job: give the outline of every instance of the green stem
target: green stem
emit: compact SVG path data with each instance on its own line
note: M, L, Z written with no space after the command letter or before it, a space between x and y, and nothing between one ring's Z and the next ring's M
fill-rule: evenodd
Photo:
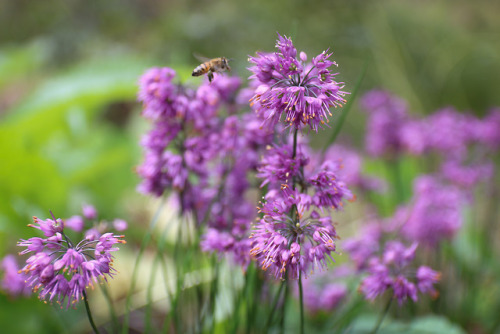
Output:
M91 326L96 334L99 334L99 332L93 320L87 297L86 292L87 291L83 290L83 294L85 306L88 318L91 325Z
M271 312L266 322L265 328L264 332L267 333L272 321L272 319L276 310L279 299L280 296L284 286L286 285L286 280L283 280L275 297L272 305L273 305Z
M111 319L112 319L112 328L114 333L118 333L119 331L119 325L118 320L109 291L108 290L107 285L103 284L102 284L100 285L99 285L107 302Z
M387 164L388 168L388 172L393 179L393 184L395 192L396 203L401 204L405 202L405 192L401 167L401 157L394 157L393 159L389 160Z
M305 333L304 328L304 311L303 294L302 275L300 271L299 273L299 278L298 283L299 287L299 291L300 311L300 333L303 334Z
M260 298L263 282L258 275L258 270L253 262L253 264L249 266L247 273L249 277L250 284L245 287L247 289L246 294L246 300L249 304L246 308L246 329L245 333L248 334L255 332L256 331L252 331L252 325L254 325L258 322L255 321L256 315L258 312L258 305L260 305Z
M393 298L393 296L391 295L382 314L380 316L376 324L376 325L372 331L371 334L376 334L383 320L388 312L392 302Z
M165 202L165 198L163 198L158 209L152 219L148 230L145 235L141 244L140 249L135 262L132 274L131 285L128 291L125 304L125 311L123 323L122 334L126 334L129 332L128 329L129 323L131 302L137 279L138 269L141 259L147 245L151 239L152 233L155 227L161 211Z
M286 278L285 283L285 288L283 300L283 305L281 314L280 329L280 334L281 334L285 333L285 322L286 312L286 308L288 301L289 289L289 285L287 284L288 280Z
M145 323L145 333L152 333L152 321L151 321L153 310L153 289L155 284L156 272L158 268L161 257L158 253L155 257L149 276L149 279L147 287L146 298L146 304L144 313Z

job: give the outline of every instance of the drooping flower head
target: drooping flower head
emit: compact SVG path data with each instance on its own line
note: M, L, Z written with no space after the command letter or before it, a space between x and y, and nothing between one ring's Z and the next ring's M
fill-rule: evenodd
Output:
M255 224L254 231L251 236L253 240L253 246L251 253L258 261L261 267L265 270L269 269L272 275L279 279L297 279L301 273L308 274L316 268L325 269L329 260L333 261L332 254L336 249L335 241L338 237L335 229L329 216L321 217L315 210L308 216L304 215L310 208L312 203L310 196L291 189L288 185L283 185L281 196L262 204L260 210L264 216Z
M417 247L416 242L407 248L400 241L391 241L386 244L383 252L381 256L372 258L367 269L368 276L363 279L359 288L360 292L364 294L366 299L373 300L387 290L392 290L394 298L398 300L399 305L402 305L407 299L418 300L418 291L431 294L431 296L436 297L437 293L433 285L439 281L440 274L427 267L421 266L416 272L410 266L414 258Z
M291 145L282 145L280 146L276 145L273 147L269 146L259 165L257 177L263 179L261 186L262 187L269 183L272 185L280 185L289 181L303 172L303 168L309 163L308 158L302 152L302 145L298 145L296 155L297 156L293 157L293 149Z
M124 243L123 236L115 235L111 233L93 234L77 243L73 243L64 232L64 221L60 219L48 219L44 220L34 217L34 223L29 226L42 230L46 238L34 237L18 242L18 246L27 247L19 254L32 254L26 261L26 265L19 272L26 276L26 285L32 288L34 292L38 292L39 298L51 302L55 301L66 306L67 308L79 301L83 296L85 289L100 280L106 280L114 275L114 270L112 266L113 257L112 252L118 250L117 244Z
M337 73L331 73L329 69L332 65L338 65L329 59L331 55L327 50L313 58L311 63L306 63L307 56L303 51L297 59L297 51L290 38L278 34L278 39L276 44L277 52L271 54L259 53L254 57L250 57L249 61L253 64L249 69L253 74L250 78L259 83L251 100L251 105L255 106L257 113L271 126L277 124L284 114L284 123L296 129L301 129L308 126L315 131L324 124L328 123L328 116L331 116L330 107L337 107L345 103L344 96L346 92L342 91L343 83L336 82L334 79Z

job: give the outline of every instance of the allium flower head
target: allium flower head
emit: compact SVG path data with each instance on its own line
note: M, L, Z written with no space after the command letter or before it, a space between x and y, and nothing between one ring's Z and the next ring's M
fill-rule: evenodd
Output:
M343 204L342 200L346 199L349 200L354 200L355 198L344 182L338 177L338 173L342 166L332 160L326 160L317 172L308 179L308 182L314 187L315 191L312 200L315 205L320 208L330 208L335 209L342 208Z
M279 122L284 114L284 122L297 130L309 125L315 132L323 124L328 123L328 116L331 116L330 107L341 106L345 101L343 97L347 92L342 91L343 83L339 83L334 80L336 73L331 73L328 68L336 63L329 60L330 54L326 51L314 58L312 63L306 63L307 55L302 52L297 60L297 51L290 38L278 34L276 46L278 51L272 54L258 53L256 57L250 57L249 61L255 65L248 69L254 74L250 77L259 83L251 100L251 105L255 105L256 111L268 123L273 126Z
M265 216L255 224L254 231L251 236L253 240L253 246L251 253L258 261L264 270L269 269L276 278L283 279L287 277L291 279L297 279L300 273L310 273L317 267L325 269L329 260L333 261L332 254L336 248L335 241L338 237L330 217L322 217L314 210L309 217L304 217L305 212L311 207L311 200L309 196L290 189L286 184L282 186L282 197L262 204L260 210Z
M261 187L269 183L274 184L276 183L281 184L287 182L300 173L302 168L308 164L308 158L300 152L300 146L295 158L292 158L293 154L293 149L291 145L287 145L277 146L272 147L269 146L265 156L263 157L259 167L257 177L261 178L264 180L261 185Z
M373 300L387 290L392 289L394 298L398 300L399 305L402 305L408 298L414 301L418 301L418 291L436 296L437 292L434 289L433 284L437 283L439 279L439 274L427 267L422 266L416 272L411 268L411 264L414 258L417 246L416 242L407 248L400 241L391 241L386 244L383 252L380 257L372 257L367 271L369 275L363 279L361 283L360 290L368 300Z
M85 288L91 286L100 279L106 280L114 275L112 264L113 257L111 253L117 250L116 244L125 243L122 236L107 233L91 238L86 238L77 243L73 243L64 232L63 224L61 219L52 219L40 220L34 216L34 224L29 226L46 231L56 231L50 235L45 234L46 238L35 237L18 242L18 246L27 247L20 254L32 254L26 261L26 265L19 271L26 276L26 285L33 288L33 292L37 292L41 300L55 301L68 307L82 298Z

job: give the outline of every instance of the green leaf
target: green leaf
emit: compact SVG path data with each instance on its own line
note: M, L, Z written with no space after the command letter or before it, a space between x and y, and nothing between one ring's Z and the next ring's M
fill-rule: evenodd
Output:
M347 102L344 107L339 117L336 122L333 132L331 136L327 141L323 149L323 152L327 150L335 141L342 128L348 113L352 106L354 101L356 98L367 69L368 65L368 60L366 60L364 64L360 74L357 79L351 97Z

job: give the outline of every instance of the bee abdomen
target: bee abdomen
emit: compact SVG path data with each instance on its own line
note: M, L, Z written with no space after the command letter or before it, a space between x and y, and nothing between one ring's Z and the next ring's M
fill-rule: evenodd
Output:
M192 76L199 76L204 74L208 72L209 68L206 64L201 64L195 68L192 73Z

